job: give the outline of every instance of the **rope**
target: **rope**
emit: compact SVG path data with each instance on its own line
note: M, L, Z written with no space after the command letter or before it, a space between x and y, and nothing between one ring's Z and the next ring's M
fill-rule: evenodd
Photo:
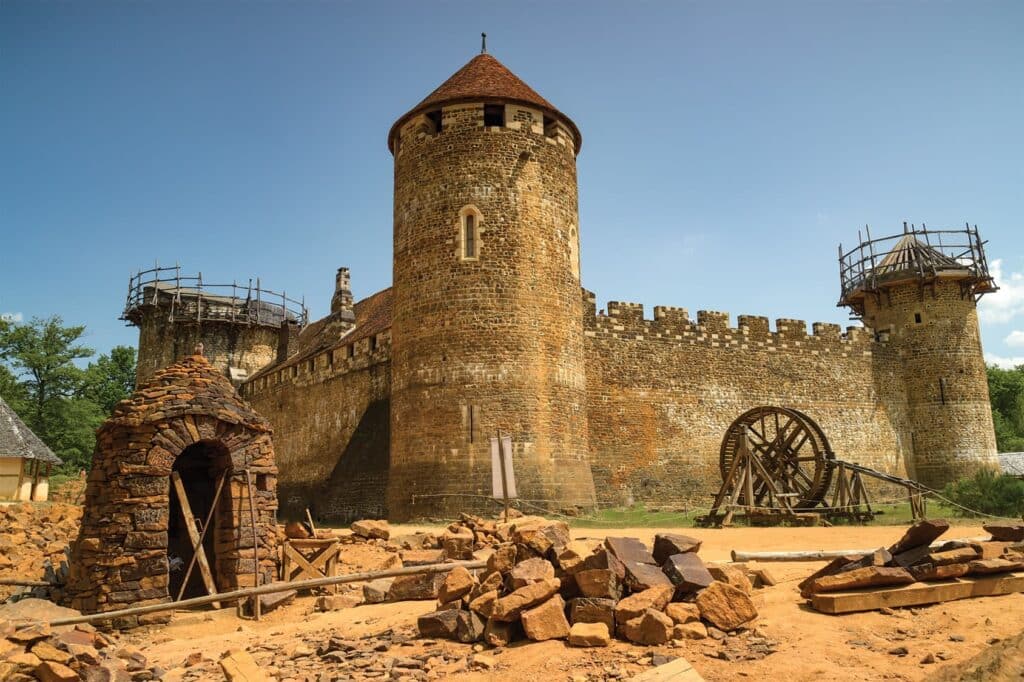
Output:
M955 502L945 497L935 490L930 490L924 495L933 495L942 500L948 504L968 512L974 515L1000 520L1008 520L1019 521L1014 517L993 515L966 507Z

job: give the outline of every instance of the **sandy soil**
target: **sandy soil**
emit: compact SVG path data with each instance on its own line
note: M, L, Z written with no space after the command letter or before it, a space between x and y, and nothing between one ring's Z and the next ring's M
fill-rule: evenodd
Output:
M232 608L218 612L178 614L169 626L125 637L145 650L147 656L168 670L167 680L181 679L184 657L197 650L214 661L227 649L247 647L270 673L281 657L302 656L301 643L315 648L331 636L358 638L392 631L397 640L409 639L387 655L411 656L439 649L457 659L434 669L440 679L456 675L461 680L506 679L542 676L552 680L569 680L584 673L592 679L626 677L649 668L651 653L685 657L708 681L777 679L783 677L789 682L833 680L922 680L934 675L945 665L964 661L982 651L990 642L1016 636L1024 627L1024 594L972 599L886 614L875 612L834 616L817 613L803 604L795 583L823 564L819 562L769 564L780 584L757 592L756 601L761 615L754 630L779 644L776 652L758 661L731 662L715 658L723 645L710 639L648 649L619 642L606 649L572 649L562 642L522 643L491 652L499 666L487 672L467 670L472 647L450 642L425 644L413 638L416 616L434 610L433 602L407 602L364 606L327 613L313 613L313 598L305 597L257 622L237 620ZM897 527L838 527L834 528L743 528L719 530L679 529L704 541L700 555L707 561L728 560L730 550L865 549L891 544L904 529ZM574 530L575 537L636 536L649 543L657 529L587 529ZM978 526L960 526L947 531L946 539L984 535ZM413 532L423 527L393 526L393 534ZM905 646L906 656L888 653ZM921 662L929 653L936 663Z

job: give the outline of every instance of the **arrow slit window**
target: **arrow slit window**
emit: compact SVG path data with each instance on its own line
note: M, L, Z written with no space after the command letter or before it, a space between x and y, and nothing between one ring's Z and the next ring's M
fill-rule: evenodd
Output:
M459 256L461 260L477 260L479 256L481 243L481 214L475 207L467 206L460 211L459 232L458 231Z

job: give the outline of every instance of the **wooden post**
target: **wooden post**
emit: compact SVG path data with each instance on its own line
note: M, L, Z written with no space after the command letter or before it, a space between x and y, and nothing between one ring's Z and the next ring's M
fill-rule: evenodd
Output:
M308 507L305 509L305 513L310 529L313 538L316 538L316 529Z
M204 524L198 543L194 547L194 551L180 589L175 601L180 601L185 590L193 568L196 562L199 550L202 550L202 543L209 528L222 491L227 474L226 469L222 474L217 487L214 498Z
M196 527L191 508L179 473L175 471L171 475L171 480L178 498L185 525L195 550L194 555L199 564L202 577L209 594L216 595L217 591L204 549L201 543L201 537ZM211 602L219 609L219 600Z
M506 463L505 461L506 455L502 440L500 429L497 433L499 454L499 460L502 486L504 505L504 512L505 522L509 523L509 512L510 504L508 490L508 483L506 473Z
M250 517L252 526L253 547L254 569L253 567L254 583L254 587L260 587L259 572L258 537L257 533L254 501L253 494L253 488L250 468L245 469L248 492ZM253 614L256 621L260 621L261 617L261 606L258 594L253 600Z

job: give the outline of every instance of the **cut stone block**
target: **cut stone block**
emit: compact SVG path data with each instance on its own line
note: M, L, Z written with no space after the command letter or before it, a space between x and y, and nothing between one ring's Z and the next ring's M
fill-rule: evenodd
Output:
M711 585L714 579L699 557L693 553L671 555L661 568L675 588L677 598L685 597Z
M680 534L676 534L665 533L655 535L652 555L655 563L662 566L667 559L675 554L694 553L698 552L701 546L701 541L692 537Z
M417 627L421 637L426 638L455 639L459 614L458 609L445 609L422 615L417 620Z
M757 611L750 598L745 592L725 583L715 581L697 595L696 604L704 620L721 630L727 632L731 631L757 618Z
M524 632L529 639L536 641L567 638L569 634L570 627L565 615L565 603L561 596L556 594L542 604L523 611L521 617Z
M568 641L571 646L584 647L599 647L608 646L611 640L609 627L603 622L576 622L571 626L568 637Z
M753 586L750 580L744 571L736 567L725 564L711 564L706 567L715 580L729 584L749 594L753 592Z
M446 574L439 573L437 574L426 574L398 576L394 578L388 591L387 600L394 601L437 599Z
M361 537L369 539L379 539L388 540L390 536L390 530L387 520L373 520L367 519L357 521L351 524L351 529L354 534Z
M887 567L872 566L818 578L808 586L808 590L811 594L852 589L866 587L875 587L908 584L915 582L914 578L908 570L898 567Z
M669 586L673 584L657 565L624 561L625 573L624 583L633 593L659 586Z
M664 586L649 589L629 596L618 602L614 611L616 630L621 635L625 622L642 615L646 609L651 609L661 612L673 597L673 588Z
M694 603L678 602L672 602L667 605L664 610L665 614L670 617L675 624L682 624L699 621L700 619L700 612L698 607Z
M581 594L586 597L617 599L622 597L622 584L614 572L610 569L593 569L578 572L574 575L577 585Z
M598 598L583 598L572 599L569 603L571 623L602 623L606 625L609 632L614 632L615 628L614 613L616 603L614 599Z
M969 565L968 575L984 575L1008 572L1024 569L1024 562L1005 559L970 560Z
M923 582L951 579L960 577L967 574L969 569L969 565L965 563L936 566L929 563L912 566L908 569L915 580Z
M507 581L510 589L515 590L532 583L554 578L555 574L554 566L547 560L540 558L531 558L516 564L509 572Z
M491 616L493 620L506 621L517 620L523 611L546 601L558 591L560 584L560 579L554 578L525 586L516 590L510 594L495 601Z
M925 520L917 522L906 531L899 541L889 548L889 552L894 555L899 554L913 548L930 544L948 530L950 524L943 520Z
M1014 542L1024 541L1024 524L1018 523L990 523L983 525L984 530L991 534L993 540L999 541Z
M623 636L631 642L646 645L657 645L666 643L670 640L674 625L671 619L662 612L648 608L640 615L625 622L621 629Z
M446 574L439 589L438 598L440 602L448 602L459 599L468 594L472 589L476 582L472 574L463 566L458 566Z

